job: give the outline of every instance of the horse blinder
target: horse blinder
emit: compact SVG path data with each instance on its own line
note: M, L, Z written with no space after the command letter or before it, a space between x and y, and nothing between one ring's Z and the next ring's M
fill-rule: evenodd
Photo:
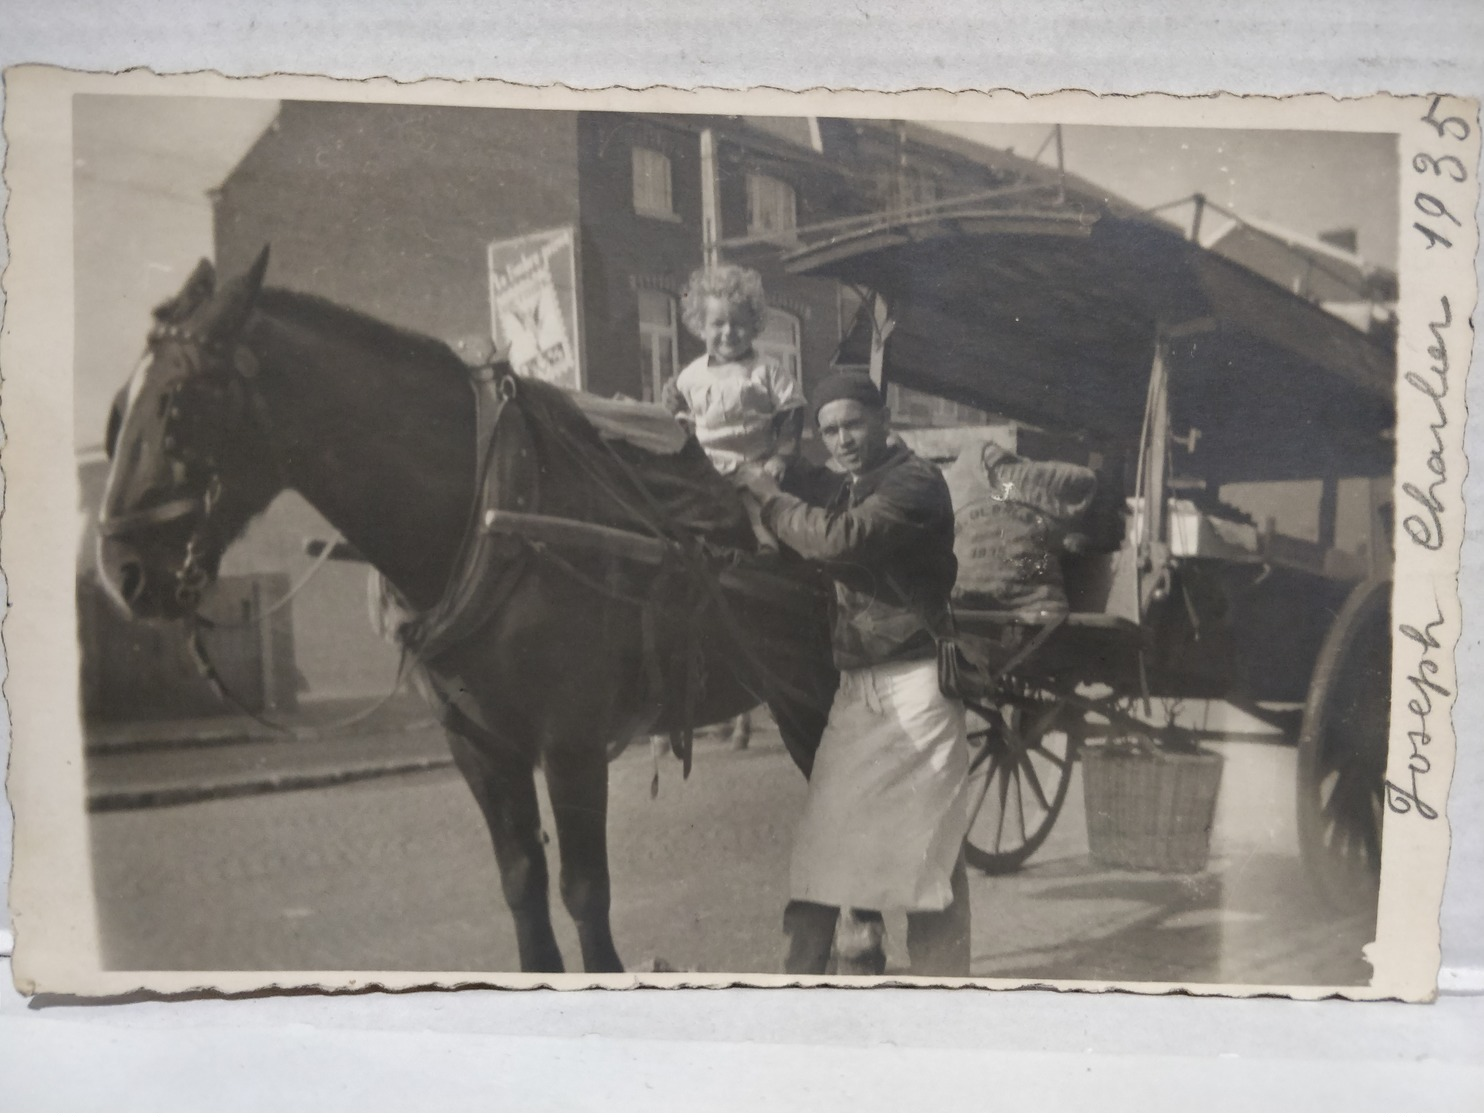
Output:
M161 527L189 520L184 555L173 573L175 600L193 610L211 580L216 544L213 517L224 496L219 448L230 446L251 409L251 382L259 372L258 360L245 345L235 346L229 359L221 346L196 335L183 326L162 322L150 335L152 349L164 341L175 342L187 368L162 392L157 405L161 421L160 452L171 473L173 492L179 494L133 512L102 518L98 529L105 538L130 534L144 527ZM118 423L110 416L109 442L116 444L123 415L116 411Z

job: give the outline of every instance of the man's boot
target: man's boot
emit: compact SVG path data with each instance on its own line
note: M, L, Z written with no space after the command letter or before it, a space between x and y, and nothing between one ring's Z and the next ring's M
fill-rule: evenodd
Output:
M947 908L937 912L918 911L908 913L907 945L911 963L911 973L920 976L969 976L971 956L971 924L967 874L964 861L961 855L951 877L952 898Z
M886 960L884 948L884 920L879 912L856 909L846 909L841 914L835 934L835 945L838 974L877 976L884 973Z

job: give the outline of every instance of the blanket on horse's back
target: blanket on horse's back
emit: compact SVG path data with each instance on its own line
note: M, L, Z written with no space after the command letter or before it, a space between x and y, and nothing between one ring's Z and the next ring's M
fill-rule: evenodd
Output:
M565 486L560 504L586 506L585 520L646 535L698 539L719 553L755 550L755 538L737 490L716 472L697 442L663 408L626 401L609 401L524 378L493 376L475 380L478 477L470 528L441 601L417 614L383 584L372 600L378 628L427 661L471 635L495 613L521 575L530 552L517 541L481 530L490 512L513 511L542 514L559 494L545 490Z
M663 407L629 400L610 400L587 393L557 389L538 381L522 381L519 394L522 410L548 447L566 447L578 461L566 463L577 467L607 499L601 499L596 518L610 524L651 535L658 526L669 537L689 536L724 549L752 551L756 544L744 506L733 484L719 475L694 437Z

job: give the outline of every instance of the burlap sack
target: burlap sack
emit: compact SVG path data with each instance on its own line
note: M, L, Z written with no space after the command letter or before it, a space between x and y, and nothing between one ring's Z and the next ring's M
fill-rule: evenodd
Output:
M959 564L954 603L973 609L1054 611L1067 609L1061 562L1064 538L1077 527L1093 502L1097 477L1091 469L1066 463L1028 461L988 441L965 449L944 474L954 503L956 526L955 551Z

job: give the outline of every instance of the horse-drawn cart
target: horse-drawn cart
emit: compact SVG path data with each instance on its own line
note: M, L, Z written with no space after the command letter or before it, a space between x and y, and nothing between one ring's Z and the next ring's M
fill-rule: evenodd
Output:
M860 310L836 360L869 368L877 381L1007 417L996 429L903 432L920 453L946 461L988 436L1021 453L1091 466L1125 512L1126 527L1063 558L1067 610L958 610L957 627L980 658L976 768L985 773L982 804L966 848L971 863L991 873L1015 870L1041 845L1065 805L1079 751L1086 745L1139 742L1166 756L1190 755L1202 733L1180 706L1237 711L1298 747L1298 828L1303 856L1320 894L1340 908L1373 905L1379 870L1389 704L1390 486L1394 416L1394 351L1384 320L1368 332L1202 245L1176 227L1142 216L1089 215L1049 196L1041 206L1023 197L1004 207L936 207L867 219L791 254L790 270L840 280L861 295ZM1309 539L1288 536L1222 499L1232 485L1283 512L1308 498Z

